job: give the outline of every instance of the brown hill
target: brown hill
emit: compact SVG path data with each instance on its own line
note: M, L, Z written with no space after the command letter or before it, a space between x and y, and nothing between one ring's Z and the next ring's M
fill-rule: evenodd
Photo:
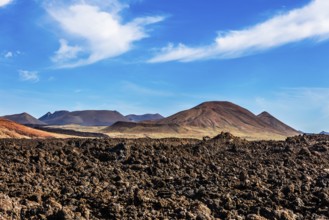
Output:
M116 123L109 127L104 129L106 132L116 131L114 132L126 132L130 130L133 132L134 132L137 128L139 132L155 132L159 133L164 132L164 133L169 132L179 132L179 129L180 127L181 126L172 124L173 125L167 124L160 124L146 123L126 122L116 122Z
M84 111L76 111L72 112L66 111L57 111L52 114L48 112L46 115L42 116L39 120L40 120L49 125L64 125L73 124L87 126L108 126L113 124L119 121L129 121L123 115L116 111L98 110L88 110Z
M256 116L272 128L276 130L281 131L285 133L294 135L299 132L291 127L285 124L267 112L265 111L260 114Z
M55 137L55 135L50 133L30 128L12 121L8 120L4 118L0 118L0 138L48 138Z
M217 101L215 102L206 102L188 110L182 111L162 120L160 120L156 123L165 124L176 124L186 126L193 126L205 128L218 128L222 129L235 128L240 128L242 130L260 128L262 129L268 126L256 117L253 113L241 107L230 102L221 102Z
M20 124L27 125L45 125L47 124L37 119L29 114L24 112L25 113L10 115L3 116L3 118L13 121Z
M189 133L189 130L181 126L174 124L157 124L153 122L149 121L143 122L122 122L120 121L102 130L102 132L112 137L129 138L134 138L149 137L153 138L172 137L194 137L193 133L189 135L183 135Z
M289 136L297 135L298 132L281 122L280 127L278 122L271 124L244 108L230 102L223 102L215 101L213 102L206 102L188 110L179 112L169 117L154 122L131 124L130 125L119 123L107 130L110 136L113 132L130 133L139 133L148 132L149 134L158 133L158 125L162 125L162 129L166 128L166 135L169 135L177 137L197 137L199 138L206 135L213 136L223 131L230 132L237 136L249 139L283 139ZM175 127L176 132L170 132L172 127ZM273 116L272 121L275 121Z

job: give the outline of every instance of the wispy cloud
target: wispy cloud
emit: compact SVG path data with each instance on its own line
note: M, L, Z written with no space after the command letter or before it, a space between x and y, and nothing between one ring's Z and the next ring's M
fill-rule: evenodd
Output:
M0 0L0 7L3 7L11 3L13 0Z
M138 41L148 36L145 26L162 21L165 17L155 16L137 18L129 22L124 23L121 14L122 10L128 6L117 1L84 0L86 1L69 1L69 3L63 3L59 4L58 1L51 1L46 6L47 11L52 18L59 24L60 28L64 31L63 35L71 40L60 39L60 48L55 54L52 60L60 67L65 68L71 68L95 63L99 61L121 55L131 50L134 42Z
M19 56L20 54L21 56L21 52L19 51L2 51L0 54L0 59L3 58L8 59Z
M79 53L83 51L83 50L81 47L77 46L72 46L68 45L68 43L65 39L61 39L59 40L60 44L60 48L56 51L54 56L52 57L52 61L56 63L62 63L67 61L68 60L76 59Z
M19 76L21 81L37 82L40 80L39 77L38 72L32 71L22 70L17 71L19 72Z
M13 57L13 53L11 51L7 52L4 56L5 58L9 58Z
M176 46L170 44L166 47L162 48L149 62L153 63L173 61L188 62L197 60L212 59L223 59L234 58L252 54L291 43L309 39L314 40L317 42L329 39L329 0L314 0L307 5L301 8L292 10L282 14L277 15L268 20L251 27L245 29L225 32L221 32L211 45L200 47L190 47L183 44Z

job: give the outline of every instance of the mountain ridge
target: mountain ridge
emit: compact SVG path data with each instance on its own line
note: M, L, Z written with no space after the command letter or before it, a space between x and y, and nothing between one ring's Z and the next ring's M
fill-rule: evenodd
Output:
M57 111L52 114L49 112L43 116L38 119L49 125L62 125L75 124L85 126L108 126L118 121L128 121L122 114L117 111L105 110L85 110L81 111L71 111L73 112L65 111Z
M318 134L326 135L329 135L329 132L323 131Z

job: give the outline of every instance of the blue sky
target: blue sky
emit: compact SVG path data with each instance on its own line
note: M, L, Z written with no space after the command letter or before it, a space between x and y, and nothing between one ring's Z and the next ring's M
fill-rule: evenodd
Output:
M257 114L265 110L297 129L309 132L318 132L329 129L329 0L323 0L195 0L191 1L181 0L65 0L0 0L0 102L0 115L28 112L38 118L48 111L98 109L117 110L124 114L158 113L168 116L178 111L190 108L204 101L219 100L228 100L244 107Z

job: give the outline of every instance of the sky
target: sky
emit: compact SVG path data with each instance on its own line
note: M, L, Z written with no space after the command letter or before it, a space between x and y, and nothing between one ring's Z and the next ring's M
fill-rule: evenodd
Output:
M168 116L182 110L188 109L206 101L230 101L243 107L256 114L267 111L282 121L299 130L309 132L329 131L329 0L195 0L191 1L179 0L0 0L0 103L0 115L6 115L27 112L38 118L48 112L59 110L116 110L124 114L158 113Z

